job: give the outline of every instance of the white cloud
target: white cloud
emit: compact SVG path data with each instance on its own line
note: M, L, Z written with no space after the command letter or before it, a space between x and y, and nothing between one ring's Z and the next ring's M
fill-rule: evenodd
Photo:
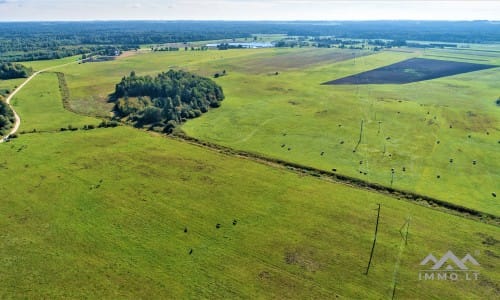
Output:
M143 7L142 3L132 3L134 4L129 4L128 7L133 8L141 8Z

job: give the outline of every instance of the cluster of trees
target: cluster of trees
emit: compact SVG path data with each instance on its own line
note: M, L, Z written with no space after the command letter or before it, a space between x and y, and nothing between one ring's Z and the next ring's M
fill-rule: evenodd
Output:
M128 76L122 78L121 82L116 85L112 99L115 103L115 111L118 116L129 120L139 127L150 125L155 128L162 128L163 132L171 133L175 126L191 118L195 118L200 116L211 108L219 107L224 95L221 87L211 80L191 73L179 70L170 70L159 74L155 77L149 76L137 76L134 71Z
M119 126L119 122L118 122L114 120L109 121L103 120L100 124L96 126L92 124L83 125L82 130L92 130L98 128L113 128ZM71 124L66 127L62 127L61 126L60 131L76 131L80 129L71 125Z
M151 48L153 52L154 51L178 51L181 49L178 47L172 47L171 46L167 47Z
M151 47L151 50L154 51L179 51L180 49L179 47L167 46L162 47L158 46L156 47ZM204 51L208 50L208 47L206 46L196 47L190 46L192 47L185 46L184 49L184 51L190 51L188 50L195 51Z
M0 60L10 62L29 61L42 60L46 60L57 59L70 56L77 55L90 52L88 49L81 47L73 49L61 49L57 48L49 49L37 48L36 46L32 46L29 51L28 49L22 50L13 50L12 52L8 52L0 50ZM4 41L0 39L0 45Z
M410 43L406 43L407 46L417 48L458 48L458 45L456 44L442 43L426 43L412 42Z
M24 66L20 64L7 63L3 63L1 64L0 65L0 79L4 79L25 78L29 77L32 74L33 70Z
M279 48L282 47L288 47L292 48L297 47L306 47L310 45L308 42L302 41L297 41L286 39L278 41L274 44L274 46Z
M8 130L11 128L15 121L15 118L13 113L9 106L3 101L0 100L0 136L7 134Z
M217 45L217 49L220 50L237 49L241 49L244 47L241 44L237 45L232 45L228 43L222 43Z
M374 48L379 50L384 48L388 48L404 46L406 45L406 40L392 40L370 39L343 39L328 37L313 37L308 40L310 41L314 47L323 48L330 48L335 47L339 48L360 49L365 49L365 44L368 45L375 46Z
M11 62L45 60L57 59L77 55L113 55L109 53L110 46L81 46L69 47L60 45L51 47L46 47L38 45L27 38L27 40L22 42L28 44L21 49L11 48L13 50L6 50L4 44L5 40L0 37L0 61ZM138 46L134 45L119 45L111 47L114 49L118 49L122 51L138 49Z

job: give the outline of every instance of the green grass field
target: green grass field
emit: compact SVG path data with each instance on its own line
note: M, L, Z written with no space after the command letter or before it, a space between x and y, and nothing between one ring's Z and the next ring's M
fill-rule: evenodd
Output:
M366 56L367 53L352 50L303 48L299 49L252 49L246 50L156 53L142 53L110 62L73 65L59 69L66 74L72 97L71 108L84 114L107 116L113 105L107 102L108 96L122 77L134 70L139 74L154 74L172 68L190 70L206 77L225 69L229 75L216 80L224 88L226 99L221 108L210 112L198 119L187 122L182 128L188 135L234 148L329 170L336 169L338 173L385 185L426 195L484 212L500 215L500 206L491 193L499 193L500 163L496 157L500 139L500 113L495 101L500 94L498 86L498 68L403 85L377 85L325 86L320 83L401 61L413 57L441 58L432 56L459 56L472 62L479 57L484 63L500 65L500 57L474 56L470 52L448 53L443 50L404 52L389 51ZM360 134L360 124L363 119L363 132L359 146L354 153Z
M259 298L333 298L337 295L347 298L381 299L391 297L395 273L397 279L396 296L401 299L433 298L440 299L492 299L498 291L498 256L495 245L500 237L497 227L453 216L377 194L262 165L245 159L233 158L204 149L125 127L87 131L28 134L10 143L0 145L1 171L0 233L3 241L0 245L0 298ZM480 263L480 280L466 282L418 281L419 262L431 252L442 256L448 249L461 257L470 252ZM377 203L382 204L378 239L369 276L364 275L372 242ZM405 248L399 232L407 217L411 217L409 241Z
M213 111L203 117L185 124L182 129L189 135L228 146L329 170L336 169L339 173L386 185L391 185L391 169L395 170L392 187L428 195L482 211L500 214L500 205L491 194L498 191L500 179L500 161L496 158L500 139L500 111L494 103L500 93L497 83L500 69L494 69L416 83L399 85L320 86L320 83L392 63L419 54L395 53L381 53L352 60L297 70L285 71L278 76L272 77L261 74L239 73L241 67L235 63L235 67L225 66L230 75L217 81L223 86L228 99L220 110ZM364 120L361 143L353 154L360 135L360 124Z
M62 100L57 77L55 73L42 73L29 82L24 89L14 96L12 103L22 120L20 130L23 131L53 131L62 128L66 128L70 125L77 128L81 128L85 125L91 124L97 126L99 122L97 119L83 116L68 112L63 107Z
M42 73L14 98L14 105L22 119L21 130L38 130L0 145L0 237L0 298L260 298L378 299L391 298L395 290L395 299L494 299L500 291L498 267L499 227L438 211L389 196L228 155L156 134L125 127L69 132L56 132L61 127L97 124L100 120L64 111L55 73ZM107 115L111 106L105 101L118 81L133 70L140 74L152 74L172 68L182 68L207 76L226 68L228 75L217 80L227 95L221 107L185 124L182 129L190 135L224 145L321 168L389 185L391 168L395 168L393 187L410 190L497 215L500 209L490 193L498 189L500 163L496 161L499 114L494 102L498 95L498 69L400 86L319 86L321 82L406 59L420 53L382 53L339 62L334 58L347 53L332 49L267 49L247 50L140 54L104 63L75 64L56 69L65 73L70 90L72 108L84 114ZM478 281L419 281L420 262L432 252L438 259L450 249L460 258L469 253L480 263ZM372 246L378 204L382 205L376 246L369 276L364 275ZM407 246L400 232L407 219L411 219ZM356 152L352 152L359 137L360 120L364 120L363 138ZM43 62L43 67L62 62Z
M52 67L63 65L69 63L75 63L81 58L81 54L76 56L66 57L64 58L52 60L29 61L25 62L19 62L22 64L28 67L32 68L36 71Z
M25 80L23 79L12 79L8 80L0 80L0 90L7 90L11 91Z

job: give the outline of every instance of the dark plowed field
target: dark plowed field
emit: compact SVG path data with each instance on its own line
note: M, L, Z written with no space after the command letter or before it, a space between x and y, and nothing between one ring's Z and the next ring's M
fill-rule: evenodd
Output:
M324 83L322 84L329 84L336 85L345 84L401 84L427 80L486 69L499 67L494 65L479 64L431 59L417 58L413 58L404 61L369 71L346 77Z

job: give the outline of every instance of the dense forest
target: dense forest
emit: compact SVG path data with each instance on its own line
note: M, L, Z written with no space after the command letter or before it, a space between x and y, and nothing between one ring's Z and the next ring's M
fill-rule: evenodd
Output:
M33 70L24 66L20 64L7 63L4 63L0 64L0 79L6 80L4 79L26 78L28 77L32 74Z
M22 61L59 58L72 55L98 53L112 46L120 50L135 49L141 45L146 45L179 42L204 41L248 37L255 33L270 34L287 34L291 36L310 36L314 37L327 36L338 38L383 39L396 41L409 40L432 41L460 43L480 43L495 42L500 40L499 22L479 21L343 21L334 22L306 21L281 22L264 21L109 21L91 22L0 22L0 61Z
M9 107L4 101L0 100L0 136L4 136L12 126L14 124L15 120L14 115L12 111Z
M155 77L149 76L137 76L134 71L128 76L122 78L121 82L117 84L112 99L115 103L115 112L121 118L125 118L139 128L148 125L156 129L161 128L165 133L170 133L176 125L189 119L198 117L212 108L219 107L224 95L221 87L211 80L188 72L170 70L159 74Z

